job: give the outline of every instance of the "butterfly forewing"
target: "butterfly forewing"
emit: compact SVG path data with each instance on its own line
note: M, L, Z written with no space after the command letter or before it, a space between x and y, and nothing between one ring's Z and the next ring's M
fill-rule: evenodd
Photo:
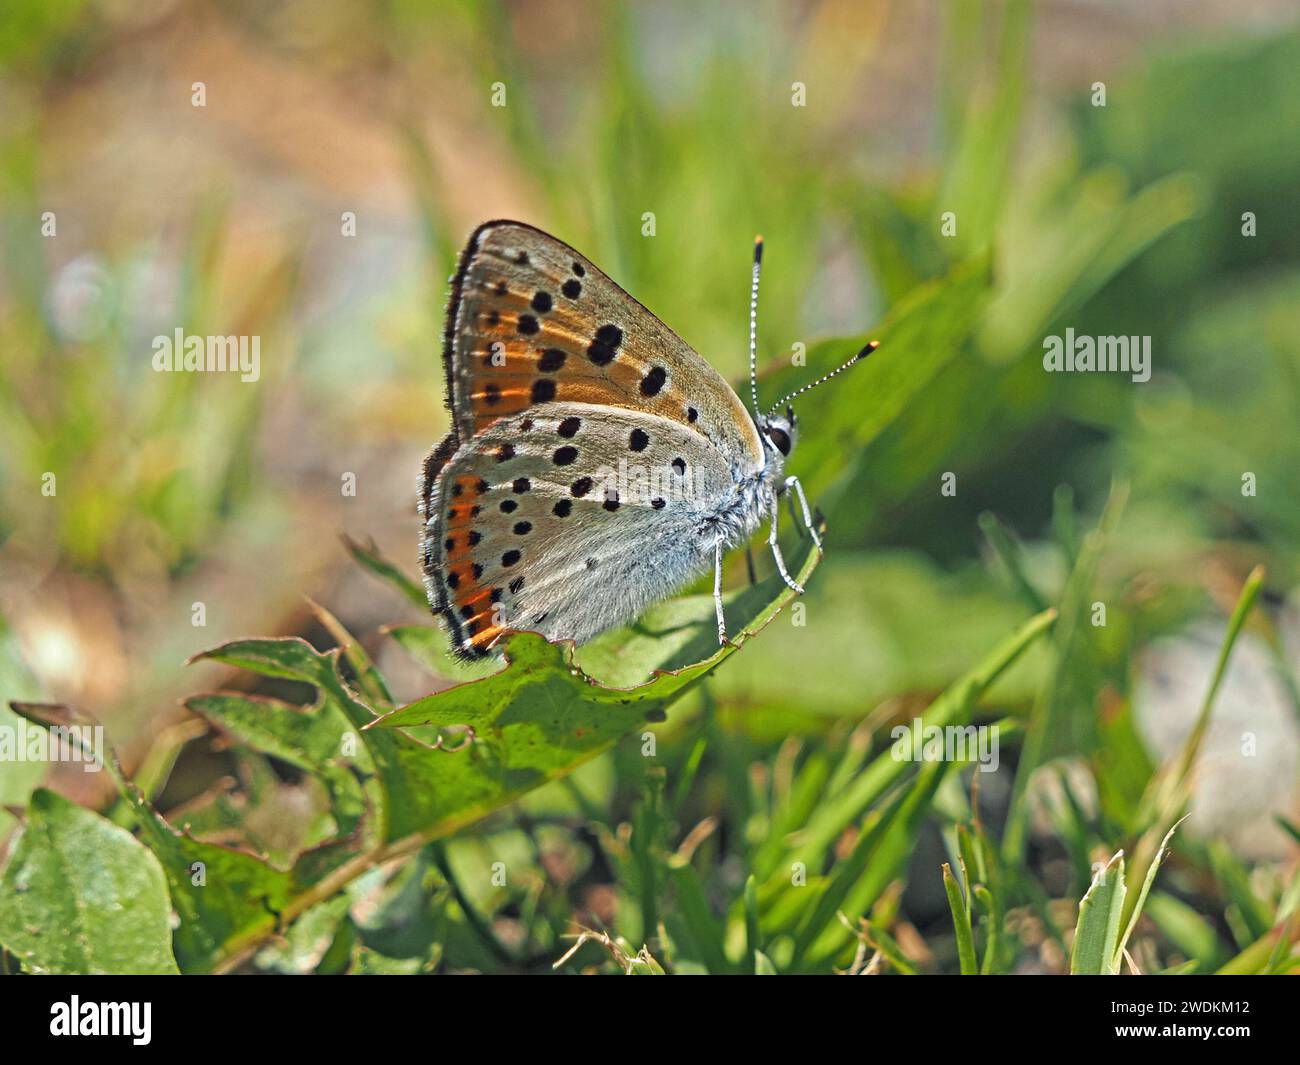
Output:
M456 425L464 440L500 417L555 399L642 410L688 425L729 454L750 454L757 463L762 459L761 445L752 421L737 396L716 371L655 316L574 249L537 229L513 222L486 223L470 238L453 296L450 377Z
M584 639L633 616L697 569L700 524L724 504L738 480L763 466L762 447L752 420L728 384L679 337L578 252L538 230L512 221L482 225L470 239L453 284L445 351L454 431L426 460L422 502L425 530L423 561L431 602L447 619L461 653L483 654L507 628L531 628L554 638Z

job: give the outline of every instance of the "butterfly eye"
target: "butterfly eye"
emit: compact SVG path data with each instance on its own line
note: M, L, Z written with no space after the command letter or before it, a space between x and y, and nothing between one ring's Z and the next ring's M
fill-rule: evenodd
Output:
M783 430L779 428L771 427L767 431L770 439L783 456L789 456L791 448L791 440L789 435Z

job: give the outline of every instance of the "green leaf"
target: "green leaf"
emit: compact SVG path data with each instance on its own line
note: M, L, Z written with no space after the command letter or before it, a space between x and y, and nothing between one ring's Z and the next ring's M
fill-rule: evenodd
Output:
M156 858L126 830L46 789L38 789L30 799L24 828L0 884L0 941L32 973L75 974L173 974L178 972L171 948L170 908L165 878Z
M946 73L949 84L949 120L953 121L956 97L966 101L966 112L951 151L938 202L955 213L960 221L953 243L964 252L986 247L993 238L998 217L1006 197L1028 73L1027 59L1032 41L1032 6L1025 0L1011 0L996 9L981 7L982 21L996 24L996 54L988 64L986 84L968 84L984 71L971 69L980 57L972 55L968 37L959 56L949 55ZM972 14L964 25L972 30L979 17Z
M1116 853L1105 867L1097 872L1080 905L1070 963L1071 974L1086 975L1114 975L1118 973L1120 923L1126 891L1123 852Z
M289 872L278 870L250 853L197 840L171 826L122 770L112 746L104 745L103 764L141 828L142 838L161 864L179 922L174 935L174 952L184 972L209 971L245 937L255 937L275 929L278 913L286 907L293 886ZM29 720L48 726L93 726L98 723L88 714L65 705L13 703L13 708Z
M762 939L760 929L758 903L758 890L756 877L751 873L747 878L744 886L743 901L745 917L746 941L747 953L756 958L761 956Z
M449 644L446 632L435 624L407 624L386 626L380 632L395 640L410 657L434 676L456 683L480 679L490 675L499 668L499 664L491 659L474 662L463 662L449 653Z
M977 519L981 530L1006 570L1014 587L1030 608L1039 611L1047 608L1048 604L1034 586L1025 571L1022 549L1015 543L1009 530L992 512L984 512Z
M1290 922L1283 922L1250 944L1216 971L1218 975L1245 975L1265 973L1277 955L1280 947L1284 951L1294 944L1296 936Z
M977 973L975 949L969 911L963 898L961 889L952 873L949 863L942 864L942 874L945 891L953 918L961 975L973 975Z
M329 793L337 832L341 836L349 835L357 828L367 807L360 780L342 753L349 723L333 702L327 700L317 708L307 709L266 697L224 692L195 696L184 701L187 707L245 744L319 777ZM369 768L366 759L359 759L364 768Z
M394 703L385 681L367 652L361 644L331 612L309 598L308 602L317 618L334 639L351 669L360 694L374 706L387 707Z
M428 609L428 599L425 591L421 585L407 576L404 572L381 555L373 540L363 545L345 535L341 538L345 547L355 560L398 591L403 597L423 611Z
M1156 789L1157 804L1162 798L1167 800L1166 812L1179 802L1171 797L1170 791L1180 791L1188 780L1209 723L1216 699L1227 670L1232 651L1262 587L1265 574L1264 566L1256 566L1246 578L1233 611L1217 659L1210 686L1207 691L1192 730L1168 779L1169 789Z
M1182 954L1191 960L1191 969L1211 969L1218 963L1226 959L1225 952L1213 924L1188 904L1167 893L1154 891L1143 908L1162 935Z
M1206 847L1210 870L1231 913L1235 914L1245 932L1244 942L1252 941L1265 933L1274 922L1270 906L1257 894L1252 882L1251 871L1245 862L1220 840L1211 840Z
M996 896L983 884L975 884L973 891L975 897L985 912L987 923L987 938L984 958L980 971L982 975L989 975L998 971L999 960L998 956L1001 948L1002 922L1001 908Z
M710 974L723 974L733 971L726 958L724 947L724 934L722 924L711 911L698 875L689 862L675 861L670 866L670 874L675 891L676 912L666 919L678 921L682 949L686 956L702 962Z

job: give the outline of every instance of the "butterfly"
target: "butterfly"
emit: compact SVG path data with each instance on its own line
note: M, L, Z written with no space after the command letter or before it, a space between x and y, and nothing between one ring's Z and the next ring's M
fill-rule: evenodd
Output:
M421 561L430 607L447 622L454 652L464 658L483 658L507 631L525 629L580 643L630 620L712 566L719 642L727 640L721 588L723 554L746 542L770 515L769 547L783 581L801 593L786 567L777 538L778 497L792 492L809 534L821 545L803 487L783 470L796 442L798 426L789 400L848 368L876 348L874 340L838 369L759 412L755 368L757 298L763 243L756 240L750 298L750 377L752 414L723 378L665 324L573 248L540 230L517 221L486 221L471 234L452 279L443 343L451 429L423 463L420 491Z

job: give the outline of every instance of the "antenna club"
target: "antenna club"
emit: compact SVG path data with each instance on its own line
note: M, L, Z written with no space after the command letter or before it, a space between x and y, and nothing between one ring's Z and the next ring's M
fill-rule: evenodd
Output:
M761 234L755 237L754 258L755 264L761 264L764 244L764 239Z

